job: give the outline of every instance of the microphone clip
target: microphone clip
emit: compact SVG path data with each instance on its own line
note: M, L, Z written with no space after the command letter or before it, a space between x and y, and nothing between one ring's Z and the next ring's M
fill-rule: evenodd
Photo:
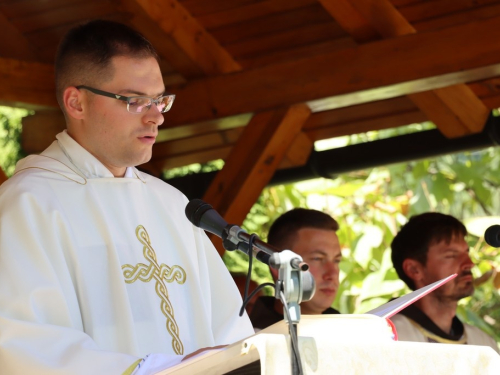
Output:
M238 226L233 224L228 224L224 229L221 236L224 249L231 251L238 250L241 246L241 241L237 235L241 232L246 232Z

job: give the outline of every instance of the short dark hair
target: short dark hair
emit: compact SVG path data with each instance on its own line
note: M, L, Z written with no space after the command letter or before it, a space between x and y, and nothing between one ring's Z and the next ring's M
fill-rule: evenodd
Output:
M298 230L305 228L309 228L327 230L337 231L339 227L338 223L329 215L323 212L311 209L295 208L281 215L272 225L269 231L268 238L268 243L278 248L280 250L292 248Z
M94 20L82 25L76 26L67 33L59 45L55 61L55 74L57 99L64 113L65 111L62 96L65 89L70 86L85 85L92 86L98 78L104 81L112 79L114 73L111 69L111 58L119 56L125 56L137 58L153 57L159 62L158 54L150 42L138 32L123 24L105 20Z
M399 277L402 280L413 290L416 288L414 282L405 273L402 266L405 259L413 259L426 266L428 249L431 245L445 241L449 244L454 237L464 237L468 234L465 226L455 217L440 213L430 212L414 216L402 227L391 243L391 259Z

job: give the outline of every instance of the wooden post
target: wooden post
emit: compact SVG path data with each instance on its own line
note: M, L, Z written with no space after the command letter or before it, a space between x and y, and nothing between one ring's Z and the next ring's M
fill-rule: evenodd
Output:
M228 222L240 225L264 188L270 180L309 117L311 112L306 104L298 104L285 109L269 111L256 114L249 123L236 143L227 159L224 167L215 177L204 197L205 201L213 206ZM221 254L225 251L220 247L220 239L213 242Z

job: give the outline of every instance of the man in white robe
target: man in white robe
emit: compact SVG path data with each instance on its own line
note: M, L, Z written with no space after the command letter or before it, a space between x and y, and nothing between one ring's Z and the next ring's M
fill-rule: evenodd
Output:
M187 201L183 194L160 180L138 171L134 166L148 161L158 129L174 96L164 96L164 87L156 56L148 41L126 26L106 21L94 21L70 32L60 48L56 68L58 98L67 120L68 130L59 134L53 144L40 155L30 156L18 163L14 176L0 186L0 374L152 374L180 362L188 354L203 348L229 344L251 335L253 330L247 316L238 317L241 300L238 290L218 254L202 230L193 227L183 214ZM94 66L91 60L104 49L110 50L107 62ZM101 93L118 93L115 98ZM91 84L99 87L94 93Z

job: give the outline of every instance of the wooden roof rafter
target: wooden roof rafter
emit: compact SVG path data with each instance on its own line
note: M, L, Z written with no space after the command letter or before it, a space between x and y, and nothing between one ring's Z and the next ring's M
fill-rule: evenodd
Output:
M457 84L451 86L439 88L435 90L409 94L409 98L435 123L444 135L451 138L479 132L483 129L490 111L465 84ZM364 43L379 39L379 37L389 38L416 33L416 29L408 22L389 0L319 0L323 5L352 36L359 43Z
M146 166L157 175L165 168L229 157L234 153L240 138L254 126L261 114L286 111L295 106L309 106L311 113L275 168L298 166L306 160L314 140L404 125L431 119L445 135L453 137L480 131L487 113L500 105L500 52L496 42L500 34L496 26L500 20L500 0L483 0L477 3L466 0L358 0L298 0L294 1L204 0L46 0L0 0L0 26L20 37L18 45L37 55L32 57L0 51L0 73L4 90L0 90L0 103L25 103L42 108L57 108L54 92L52 60L58 40L74 24L93 18L104 18L127 23L142 32L158 49L166 88L178 95L173 110L167 113L153 152L153 160ZM24 145L35 151L64 125L58 110L48 110L25 122Z

